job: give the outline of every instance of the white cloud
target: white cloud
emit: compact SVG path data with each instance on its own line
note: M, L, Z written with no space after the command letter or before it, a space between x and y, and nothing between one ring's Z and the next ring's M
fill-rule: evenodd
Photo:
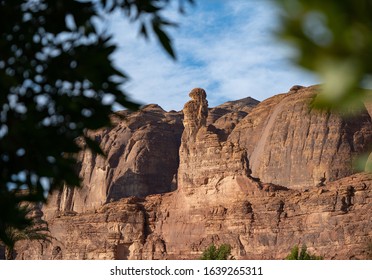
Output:
M289 64L287 59L290 52L287 48L277 42L270 33L276 22L276 10L265 1L236 1L224 1L224 9L216 8L212 5L198 7L190 11L188 16L182 17L172 12L171 18L178 20L181 24L180 28L171 33L173 38L178 56L178 62L173 62L161 49L158 43L153 40L148 44L138 37L137 30L134 26L122 20L115 19L112 23L113 32L121 46L115 57L115 62L131 76L132 80L126 85L126 90L131 93L133 98L144 103L156 103L168 110L174 109L180 110L188 99L187 93L194 87L202 87L206 89L210 106L214 106L226 101L251 96L257 99L262 100L274 94L286 91L294 84L307 84L316 83L315 79Z

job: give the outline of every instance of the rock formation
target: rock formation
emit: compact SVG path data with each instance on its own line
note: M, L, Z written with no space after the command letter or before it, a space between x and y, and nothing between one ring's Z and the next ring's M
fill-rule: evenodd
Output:
M193 89L190 94L192 100L185 104L183 111L184 115L184 128L180 150L180 163L178 171L178 188L189 195L193 193L195 188L214 189L221 181L231 176L249 173L249 169L246 152L242 149L232 143L226 141L226 131L221 129L216 128L213 124L206 125L208 115L206 95L203 89Z
M61 192L53 194L49 204L42 208L54 239L51 243L23 242L17 246L17 259L196 259L209 244L231 244L233 256L237 259L283 259L295 244L306 244L311 252L327 259L362 259L367 257L367 244L372 241L372 223L370 215L372 208L372 175L367 173L354 174L352 163L354 157L368 150L372 141L372 124L370 116L365 109L358 117L346 119L336 113L315 111L308 106L318 87L294 86L288 93L275 96L259 103L249 98L227 103L208 110L205 90L197 88L190 92L191 101L185 104L183 114L175 112L166 112L156 105L150 105L118 122L112 129L93 133L107 155L105 159L86 152L81 155L80 175L83 179L83 189L64 188Z
M208 103L206 99L206 94L204 90L200 88L195 88L189 93L189 97L193 100L188 101L185 105L183 110L184 116L183 122L184 124L184 130L183 134L184 144L188 139L193 140L195 139L195 135L201 127L205 126L208 113Z
M248 154L252 176L259 178L263 181L296 188L302 188L316 185L321 177L325 177L328 182L350 175L354 172L352 164L355 157L369 150L372 142L371 118L365 109L358 117L346 118L339 114L326 111L321 111L311 108L310 104L317 91L317 86L303 88L292 88L289 94L280 94L263 101L246 117L240 122L231 134L228 140L245 148Z
M89 151L80 154L80 168L79 172L83 185L81 189L71 188L67 186L57 193L54 193L44 211L46 217L53 217L68 212L82 212L97 209L108 202L133 195L143 197L147 195L172 191L176 188L175 180L179 163L178 153L183 126L180 113L174 112L166 112L157 105L149 105L139 111L126 116L123 120L119 120L114 128L92 132L90 136L98 141L107 157L98 156Z

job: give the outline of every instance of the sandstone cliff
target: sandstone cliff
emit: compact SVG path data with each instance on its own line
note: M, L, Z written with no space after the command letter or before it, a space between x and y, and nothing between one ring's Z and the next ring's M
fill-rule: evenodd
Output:
M371 146L372 141L371 118L365 109L358 117L346 118L338 114L327 111L321 111L310 108L310 104L317 91L317 86L305 88L301 87L293 89L287 94L277 95L262 102L245 118L239 123L230 136L228 140L239 145L247 150L252 176L259 178L263 181L296 188L301 188L316 185L324 177L328 182L350 175L354 172L352 164L355 157L367 151Z
M213 242L217 244L228 243L232 245L234 257L238 259L283 259L294 245L305 243L311 252L329 259L361 259L366 258L368 243L371 239L372 223L370 214L372 210L371 191L372 187L370 174L357 174L326 185L322 188L315 188L305 191L279 189L269 185L260 186L246 179L240 178L228 188L206 194L201 189L190 199L177 192L169 194L149 196L145 199L127 198L105 205L95 212L90 212L74 216L65 216L49 221L52 235L57 239L51 244L26 243L20 249L17 258L34 259L190 259L198 258L203 250ZM211 200L212 195L217 198Z
M178 153L183 126L180 113L174 112L166 112L157 105L149 105L139 111L126 116L124 120L119 120L115 127L91 133L100 144L107 157L97 156L88 150L80 155L80 166L79 171L83 187L80 189L65 187L60 192L54 193L44 211L46 218L57 216L61 213L72 212L82 212L97 209L107 202L134 195L141 197L151 194L169 192L176 188L175 180L179 163L179 157Z
M283 259L293 245L305 243L313 253L329 259L366 259L367 243L372 240L371 202L372 176L366 173L354 174L352 163L354 157L367 151L372 143L372 124L370 116L365 109L358 117L346 119L337 114L312 110L308 105L318 88L295 86L288 93L275 96L260 103L248 98L209 109L204 89L195 89L190 92L191 101L185 104L183 114L163 111L160 107L152 105L130 115L110 130L96 132L96 138L108 155L106 159L95 156L88 152L81 155L80 174L85 185L79 190L67 188L52 196L50 203L43 209L54 239L51 244L19 243L17 259L187 259L198 258L203 250L212 243L230 243L235 259Z

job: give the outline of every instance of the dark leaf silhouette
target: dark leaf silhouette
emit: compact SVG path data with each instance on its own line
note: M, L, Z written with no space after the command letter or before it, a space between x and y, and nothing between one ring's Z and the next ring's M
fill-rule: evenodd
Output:
M104 19L116 10L131 21L138 21L143 27L141 33L145 36L154 35L169 54L174 58L174 52L166 28L173 26L162 14L163 10L171 7L169 0L157 0L109 1L45 0L41 1L21 0L6 1L0 0L0 188L0 239L8 246L12 246L13 240L10 233L5 229L24 230L31 223L23 209L18 205L23 202L46 202L46 194L66 184L70 186L80 186L80 180L75 169L77 153L85 149L90 149L97 154L103 152L95 140L89 137L89 131L110 127L115 106L121 106L130 110L137 110L140 105L131 101L122 90L123 84L128 80L127 75L117 68L112 61L112 56L116 49L111 33L97 31L96 22ZM145 28L156 22L156 27L153 31ZM191 3L192 1L183 0L178 3Z

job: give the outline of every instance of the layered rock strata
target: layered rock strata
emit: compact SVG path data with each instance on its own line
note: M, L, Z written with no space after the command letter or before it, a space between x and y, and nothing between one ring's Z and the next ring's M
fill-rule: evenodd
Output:
M372 203L371 195L372 183L371 174L356 174L321 187L302 191L279 188L274 185L254 183L248 179L239 178L232 182L227 181L214 193L206 193L200 187L191 198L178 191L174 193L149 196L145 199L127 198L107 204L95 212L89 212L72 216L62 216L49 221L51 233L56 239L49 243L32 242L28 243L18 243L17 259L196 259L211 243L218 244L227 243L231 245L234 259L283 259L294 245L306 244L310 252L322 256L326 259L366 259L368 255L368 245L372 239L372 223L371 219Z
M193 89L190 94L191 100L184 106L182 130L182 114L175 112L165 112L155 104L128 116L126 122L120 122L113 130L97 132L98 139L109 155L106 160L83 154L81 171L85 186L68 197L69 187L56 195L44 209L54 240L50 243L24 242L18 244L18 259L196 259L209 244L229 243L232 247L232 254L237 259L283 259L295 244L306 244L311 252L327 259L365 259L368 255L368 245L372 240L372 222L370 213L372 209L372 176L367 173L353 174L352 158L366 151L372 142L372 129L371 118L365 110L357 117L350 119L328 112L318 112L308 107L318 88L295 86L286 94L277 95L253 107L252 100L246 99L238 103L228 103L209 110L204 89ZM112 177L106 175L99 180L101 166L106 166L105 174L120 174ZM127 170L136 170L139 179L131 180ZM154 163L153 169L147 167L149 161ZM160 154L154 150L160 144ZM121 184L113 184L123 177ZM133 157L127 156L133 150ZM154 145L148 144L152 138ZM164 182L158 178L168 178Z
M123 120L118 120L115 127L91 133L91 137L99 142L107 157L98 156L87 150L79 155L80 163L79 174L82 179L82 188L78 189L66 186L60 191L53 194L44 210L45 216L48 218L69 212L76 213L97 209L106 203L117 200L123 197L135 196L142 197L152 194L168 192L176 189L176 176L179 163L179 157L178 152L181 140L181 135L183 130L181 114L176 112L166 112L157 105L149 105L139 111L125 116Z
M220 129L211 124L207 125L208 111L205 90L197 88L191 91L190 96L192 100L185 104L183 111L184 115L184 129L179 153L180 155L180 163L178 171L178 188L188 195L193 195L195 188L202 188L206 192L209 190L214 190L222 181L231 176L240 175L249 175L249 169L247 155L244 150L230 142L226 142L226 130Z
M287 94L276 95L262 102L234 128L228 140L246 149L253 177L259 178L263 181L295 188L301 188L316 185L323 178L330 182L350 175L355 172L352 164L356 157L371 149L372 137L371 118L365 109L356 117L348 118L336 113L314 109L310 105L318 90L317 86L310 87L295 87Z

